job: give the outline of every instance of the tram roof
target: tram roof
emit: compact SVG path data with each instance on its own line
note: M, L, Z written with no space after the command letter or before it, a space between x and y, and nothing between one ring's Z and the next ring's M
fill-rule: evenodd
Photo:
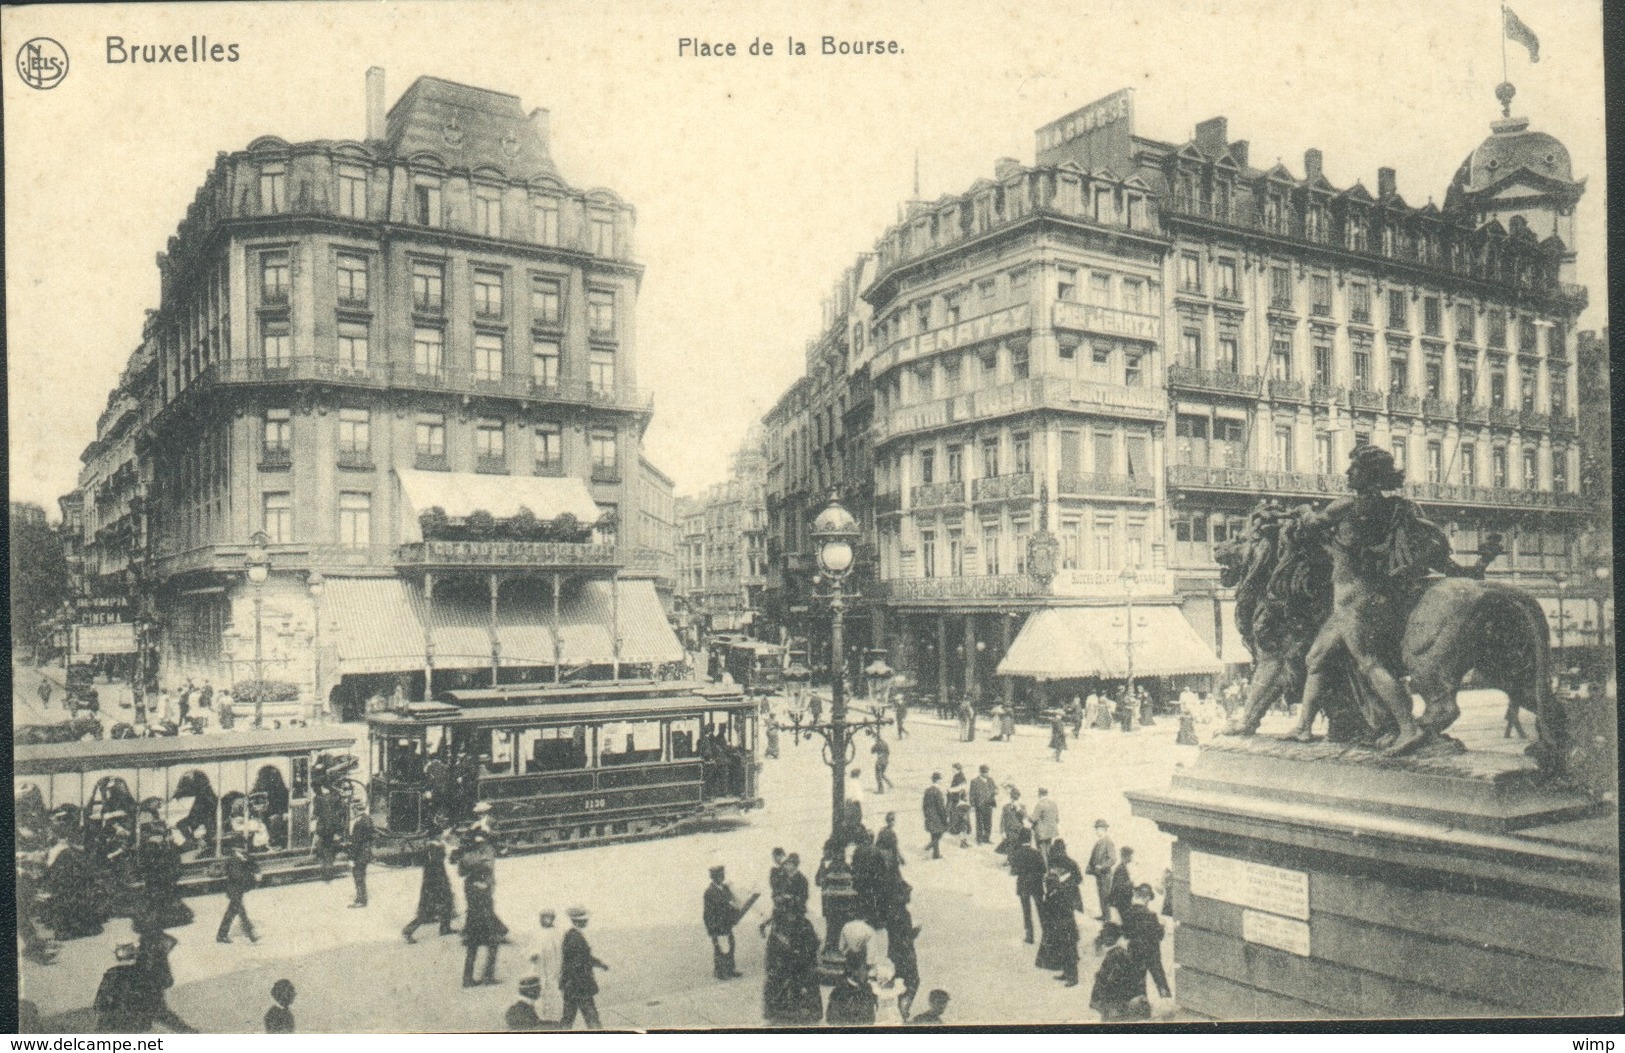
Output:
M693 715L713 710L756 709L756 700L734 692L713 695L690 692L674 696L626 698L598 698L580 701L547 702L542 704L460 707L453 711L428 712L404 716L392 713L373 714L368 719L371 726L385 730L407 729L430 724L486 724L515 726L587 723Z
M482 704L500 704L542 698L562 702L589 698L602 700L637 697L696 695L708 691L717 691L719 686L699 681L619 680L615 681L588 681L566 684L520 684L480 689L454 689L437 693L437 699L463 707Z
M136 768L306 752L324 749L347 749L354 746L359 736L353 731L330 727L267 729L209 734L127 739L112 739L14 746L14 768L17 775L43 774L124 767Z

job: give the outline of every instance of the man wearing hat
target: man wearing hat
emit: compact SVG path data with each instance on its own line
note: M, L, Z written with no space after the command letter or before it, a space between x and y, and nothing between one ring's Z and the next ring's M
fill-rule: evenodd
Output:
M472 862L466 867L464 879L465 919L463 934L465 953L462 986L471 987L480 984L496 984L495 965L499 947L508 931L494 910L494 878L491 866L483 862ZM474 976L479 949L483 947L487 951L484 968L478 981ZM482 835L475 834L476 840L483 840Z
M735 943L733 929L743 912L725 878L725 867L718 865L710 868L710 882L703 895L703 921L713 947L714 976L718 981L743 976L735 967Z
M240 837L229 842L224 866L225 872L225 890L228 897L228 906L217 930L217 943L232 943L229 933L233 921L240 918L251 942L259 942L246 909L244 901L247 892L253 888L257 879L258 866L249 854L246 843Z
M997 785L989 774L989 766L984 764L979 767L979 775L971 781L969 787L970 802L975 816L975 837L978 844L991 844L992 820L997 797Z
M349 853L356 896L350 907L355 908L365 908L368 904L367 871L373 857L373 847L376 837L375 825L365 810L355 820L350 830Z
M1032 829L1039 849L1047 854L1048 844L1059 836L1059 815L1058 806L1054 800L1049 797L1047 788L1039 787L1038 797L1031 814Z
M942 777L941 772L933 772L930 786L925 790L922 801L922 807L924 826L930 837L930 842L926 847L932 854L932 859L940 859L940 841L948 826L948 814L946 800L940 784Z
M594 1000L599 990L594 973L595 969L608 970L608 966L594 956L584 934L589 918L587 910L581 907L573 907L567 912L573 926L564 936L561 947L561 961L559 985L563 1001L563 1012L560 1023L561 1029L567 1030L572 1027L579 1009L588 1029L601 1029L601 1024Z
M1109 835L1109 825L1105 819L1099 819L1094 824L1097 840L1092 849L1085 872L1095 877L1100 910L1099 920L1106 921L1111 917L1109 909L1112 879L1117 859L1116 848Z
M541 993L542 985L541 978L534 976L526 976L519 981L518 987L519 999L507 1009L505 1016L505 1026L507 1031L532 1031L541 1029L542 1021L535 1010L535 1004Z

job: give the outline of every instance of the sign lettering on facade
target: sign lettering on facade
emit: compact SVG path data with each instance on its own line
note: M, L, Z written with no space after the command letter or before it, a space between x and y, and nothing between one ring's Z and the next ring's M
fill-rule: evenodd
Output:
M133 654L137 650L133 623L113 623L97 625L74 625L74 651L80 655L93 654L103 655L118 654Z
M1150 341L1156 341L1160 335L1160 321L1156 316L1136 313L1090 304L1060 301L1054 304L1053 320L1056 326Z
M1244 910L1242 918L1242 933L1245 941L1282 950L1303 957L1310 956L1310 927L1307 922L1253 910Z
M1308 873L1193 850L1190 855L1191 894L1307 921L1309 917Z
M1031 306L1024 304L1014 306L953 325L927 332L893 345L897 353L896 364L926 355L980 341L1030 327Z
M1062 144L1080 136L1127 118L1131 115L1130 89L1121 89L1116 92L1046 126L1039 131L1038 140L1040 149L1046 149Z

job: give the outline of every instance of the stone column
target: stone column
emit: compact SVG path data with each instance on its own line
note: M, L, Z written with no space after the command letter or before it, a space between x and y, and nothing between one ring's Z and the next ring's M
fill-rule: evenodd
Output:
M939 704L946 705L948 696L947 643L948 637L947 616L941 614L937 615L936 637L937 665L937 692Z

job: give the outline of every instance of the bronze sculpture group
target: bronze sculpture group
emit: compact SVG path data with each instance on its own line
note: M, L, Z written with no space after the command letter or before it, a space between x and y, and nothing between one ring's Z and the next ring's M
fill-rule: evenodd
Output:
M1552 657L1546 619L1539 603L1519 588L1483 580L1485 567L1502 549L1491 534L1474 567L1455 564L1444 532L1398 491L1404 481L1388 451L1362 444L1353 450L1347 475L1351 493L1318 510L1264 500L1253 510L1246 533L1218 549L1222 584L1237 589L1236 627L1255 658L1245 706L1225 732L1251 736L1271 704L1301 702L1299 721L1287 738L1311 742L1315 716L1326 713L1330 741L1371 746L1396 757L1448 740L1442 735L1460 715L1455 696L1470 672L1477 686L1505 691L1511 704L1535 714L1537 737L1528 750L1544 773L1561 776L1566 765L1565 714L1552 690ZM1414 714L1413 693L1423 700L1422 712Z

